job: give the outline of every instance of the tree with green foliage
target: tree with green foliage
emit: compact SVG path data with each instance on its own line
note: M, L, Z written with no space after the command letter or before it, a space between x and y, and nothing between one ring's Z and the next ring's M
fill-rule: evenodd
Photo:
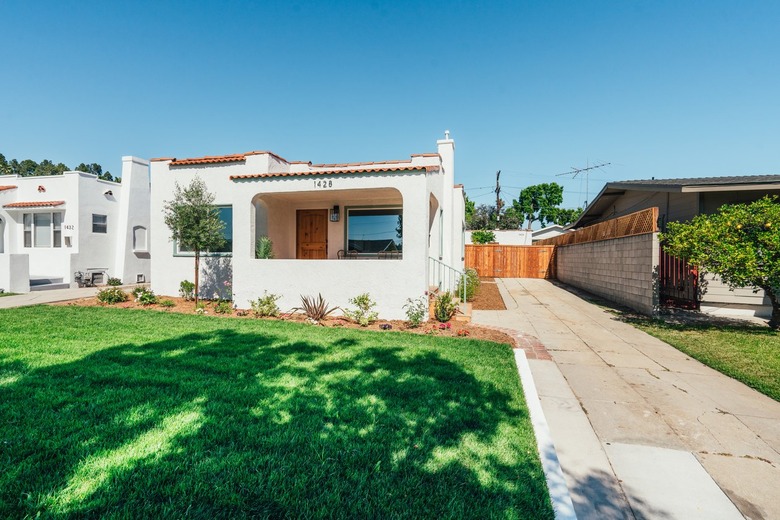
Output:
M468 226L473 218L475 210L475 202L470 200L467 195L464 194L465 212L465 218L467 229L473 229Z
M579 218L583 211L582 208L571 209L561 208L556 208L554 214L553 223L563 226L573 223Z
M780 204L776 196L763 198L750 204L723 205L715 214L698 215L688 223L669 223L666 231L661 237L664 249L668 253L685 259L705 271L716 275L731 288L744 287L755 287L756 291L764 289L772 305L772 314L769 324L774 329L780 328Z
M107 171L103 172L101 165L96 163L86 164L81 162L74 170L79 171L96 175L99 179L103 180L112 181L118 181L119 178L115 178Z
M554 182L540 184L526 187L521 191L518 199L513 200L512 207L519 214L528 222L527 229L531 230L532 223L539 220L542 226L554 221L557 208L563 201L563 187Z
M61 163L55 164L51 161L47 159L38 164L33 173L36 176L58 175L62 174L69 169L65 164Z
M195 177L187 187L183 188L176 182L173 200L164 202L164 220L171 233L171 240L178 242L179 250L193 250L195 263L195 303L197 307L199 288L199 266L201 253L214 249L218 249L225 241L223 235L225 224L219 217L218 209L213 204L215 197L213 193L209 192L205 184L200 178Z

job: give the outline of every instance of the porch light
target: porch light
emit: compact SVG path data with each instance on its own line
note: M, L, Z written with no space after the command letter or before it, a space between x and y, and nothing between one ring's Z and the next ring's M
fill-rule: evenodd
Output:
M340 219L340 210L339 205L334 205L331 211L330 216L330 221L333 222L338 222Z

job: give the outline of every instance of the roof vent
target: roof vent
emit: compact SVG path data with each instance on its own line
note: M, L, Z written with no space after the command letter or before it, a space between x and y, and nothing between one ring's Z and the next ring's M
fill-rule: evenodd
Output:
M42 185L39 185L37 189L37 190L39 193L44 192L46 192L46 188Z
M445 130L445 139L448 140L450 139L450 132L449 130Z

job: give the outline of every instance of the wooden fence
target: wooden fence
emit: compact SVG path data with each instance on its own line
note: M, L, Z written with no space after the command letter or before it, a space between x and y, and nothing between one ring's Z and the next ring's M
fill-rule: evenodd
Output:
M658 208L654 207L624 216L615 218L555 237L536 241L535 245L567 245L604 240L657 232Z
M514 246L495 244L485 245L466 245L465 264L467 268L474 268L481 277L526 278L554 278L554 258L555 246Z

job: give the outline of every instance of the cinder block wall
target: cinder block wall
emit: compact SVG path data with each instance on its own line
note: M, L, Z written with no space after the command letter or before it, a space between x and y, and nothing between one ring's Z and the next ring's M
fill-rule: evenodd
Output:
M557 279L564 283L590 292L611 301L624 305L644 314L652 314L658 303L658 290L656 280L656 272L659 261L658 233L648 233L641 235L557 247Z

